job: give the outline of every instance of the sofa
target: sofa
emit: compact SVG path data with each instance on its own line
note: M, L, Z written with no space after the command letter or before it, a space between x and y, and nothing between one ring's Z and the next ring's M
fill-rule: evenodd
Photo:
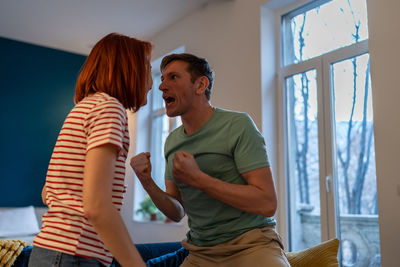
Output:
M39 232L39 226L41 223L41 215L47 210L44 208L23 207L25 208L7 209L0 208L0 266L6 266L24 267L28 265L29 258L32 248L31 244L34 236ZM337 257L339 245L339 240L336 238L324 242L315 246L301 251L291 252L286 252L287 257L291 265L295 267L303 267L324 266L328 267L339 266ZM163 267L174 267L180 265L188 254L188 251L182 247L180 242L165 242L161 243L156 243L136 244L138 251L148 266ZM119 262L114 262L112 267L120 267ZM2 223L1 219L4 219Z
M287 252L286 255L292 267L339 267L337 256L339 240L336 238L324 242L313 247L297 252ZM188 254L188 251L183 248L180 242L165 242L161 243L157 243L137 244L136 246L143 259L149 267L176 267L180 265ZM32 246L26 246L16 258L12 266L19 267L27 267ZM121 267L117 262L113 262L112 267Z

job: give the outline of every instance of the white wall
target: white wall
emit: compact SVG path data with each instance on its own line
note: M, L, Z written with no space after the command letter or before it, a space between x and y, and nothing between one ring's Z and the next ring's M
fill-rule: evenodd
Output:
M275 61L273 39L270 47L265 47L261 50L260 41L274 38L272 12L268 8L261 13L261 6L268 1L256 0L240 0L224 1L220 0L208 5L180 21L159 34L152 40L155 45L154 59L178 47L184 45L187 52L206 57L215 71L216 77L212 97L212 104L219 107L247 112L251 115L258 126L262 130L266 140L272 165L273 174L277 178L278 155L279 154L276 112L277 108L273 65ZM400 91L397 85L397 75L400 56L397 50L400 45L397 16L400 6L399 0L389 0L383 1L369 0L368 5L370 36L371 71L374 102L376 158L382 258L383 266L395 266L398 250L400 215L400 181L397 167L400 150L400 123L399 118L400 106L397 102L400 98ZM135 242L177 241L183 238L187 226L162 226L151 224L127 223ZM126 221L131 220L133 199L126 199L123 214ZM284 208L280 206L278 212L278 221L286 220ZM133 190L133 173L127 173L130 179L129 191ZM263 35L261 35L260 20L267 23L263 29ZM292 2L291 0L273 2ZM262 102L268 105L261 106Z
M382 266L399 266L400 216L400 176L399 172L400 134L400 103L399 74L400 52L399 54L400 43L399 20L400 2L397 0L388 0L382 1L368 0L369 40L369 44L371 68L371 78L373 93L373 100L374 114L376 166L378 187L378 202L380 227Z
M166 30L154 38L155 50L154 57L156 58L176 48L181 45L185 46L186 51L207 58L215 71L216 77L211 101L213 105L225 108L232 108L249 112L259 126L261 127L261 109L260 46L260 11L259 6L252 3L256 1L215 1Z

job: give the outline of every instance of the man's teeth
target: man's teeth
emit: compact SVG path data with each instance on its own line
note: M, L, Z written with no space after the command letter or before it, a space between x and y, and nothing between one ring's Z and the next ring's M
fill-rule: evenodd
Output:
M171 97L166 97L168 98L165 98L166 103L170 103L175 101L175 99Z

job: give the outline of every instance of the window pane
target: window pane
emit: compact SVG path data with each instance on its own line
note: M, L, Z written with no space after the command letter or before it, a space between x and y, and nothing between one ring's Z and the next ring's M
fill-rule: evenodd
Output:
M285 83L287 99L288 155L289 196L290 216L290 248L295 251L304 249L320 243L321 239L320 214L319 173L318 132L317 105L317 93L316 70L311 70L304 73L297 74L286 79Z
M372 97L369 68L369 54L364 55L345 60L332 65L332 71L334 99L334 131L336 138L336 170L338 198L337 197L338 217L342 254L342 262L344 266L374 266L380 260L378 219L377 210L377 196L373 124Z
M152 176L155 181L160 188L164 190L165 189L164 176L165 167L164 152L164 147L165 141L169 133L169 118L164 114L154 117L152 123L152 137L151 150L152 172Z
M152 97L152 107L151 105L152 111L155 111L165 107L165 104L162 97L162 93L159 89L159 86L161 82L161 73L155 73L157 74L153 74L153 78Z
M367 15L366 4L366 0L334 0L308 10L307 6L283 16L284 34L284 65L296 63L321 55L330 51L368 39ZM309 5L315 4L315 1Z

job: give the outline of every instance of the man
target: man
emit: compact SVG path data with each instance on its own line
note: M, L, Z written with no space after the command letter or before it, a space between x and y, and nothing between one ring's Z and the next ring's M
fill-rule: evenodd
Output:
M167 116L181 116L182 124L168 136L165 146L166 169L165 174L166 192L162 191L155 183L151 176L150 153L141 153L131 159L131 165L143 186L158 208L169 218L177 222L181 220L186 213L190 230L182 244L190 253L181 266L290 266L283 252L283 247L279 237L274 228L276 222L272 217L275 213L277 205L276 194L267 156L264 140L251 119L247 114L213 107L210 103L210 97L213 81L213 73L207 61L190 54L172 54L163 59L161 65L162 72L160 89L163 93Z

